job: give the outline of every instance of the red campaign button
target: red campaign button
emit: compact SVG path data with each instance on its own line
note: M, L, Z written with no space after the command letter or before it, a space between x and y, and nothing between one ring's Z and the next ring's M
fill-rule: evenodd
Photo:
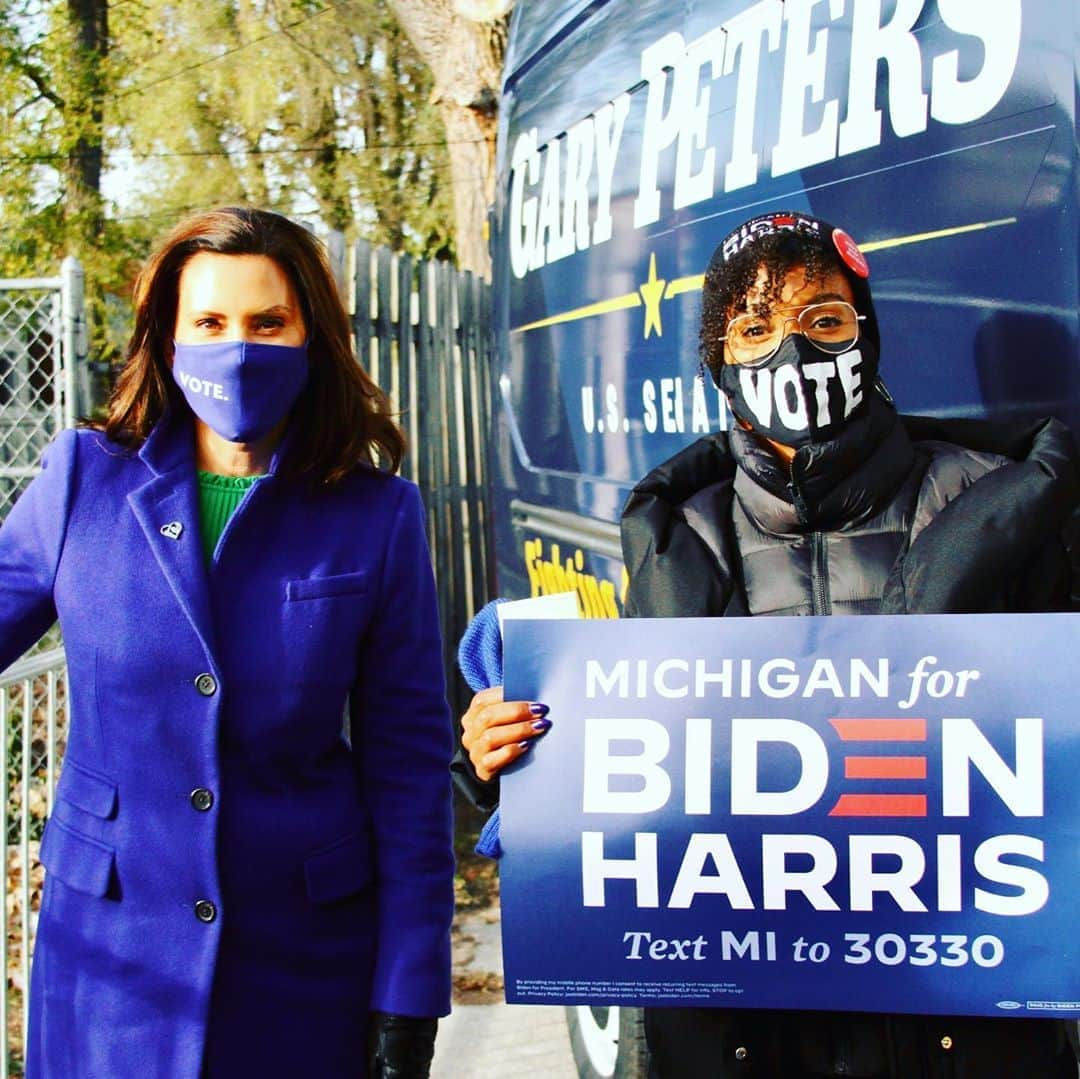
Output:
M832 238L835 246L843 261L854 273L863 278L869 278L869 266L863 254L854 240L839 227L833 230Z

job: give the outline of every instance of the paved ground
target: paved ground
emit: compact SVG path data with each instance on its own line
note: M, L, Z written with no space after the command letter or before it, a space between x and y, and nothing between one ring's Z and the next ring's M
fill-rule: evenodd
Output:
M577 1079L573 1061L562 1007L505 1005L502 992L498 906L461 915L456 921L454 939L455 998L452 1014L440 1022L431 1079Z

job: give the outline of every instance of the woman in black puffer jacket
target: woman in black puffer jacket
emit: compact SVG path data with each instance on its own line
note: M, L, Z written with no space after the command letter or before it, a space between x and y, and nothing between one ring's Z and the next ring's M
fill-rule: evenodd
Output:
M1079 499L1072 435L1054 419L1017 429L972 422L946 423L899 417L877 375L878 333L863 258L848 237L823 222L798 214L769 214L746 223L720 246L706 275L701 336L703 361L732 404L738 428L705 437L653 471L633 490L622 519L623 554L630 578L626 609L631 617L1032 611L1065 609L1069 601L1069 562L1059 535ZM1062 1022L1047 1020L677 1008L646 1010L646 1030L655 1071L662 1079L703 1076L962 1078L1076 1077L1077 1065Z
M730 403L739 425L729 433L707 435L650 473L631 493L622 517L623 558L629 574L626 614L645 617L1045 611L1069 608L1070 564L1060 533L1080 502L1080 487L1071 434L1052 418L1020 428L967 421L947 422L899 417L878 375L879 338L865 260L850 237L822 221L794 212L764 214L742 225L720 244L704 277L701 358ZM1076 1079L1077 1064L1064 1022L1048 1020L691 1008L646 1009L646 1033L658 1079L713 1077L912 1079ZM524 702L502 702L499 692L485 691L464 716L467 786L481 803L497 796L494 776L543 730Z

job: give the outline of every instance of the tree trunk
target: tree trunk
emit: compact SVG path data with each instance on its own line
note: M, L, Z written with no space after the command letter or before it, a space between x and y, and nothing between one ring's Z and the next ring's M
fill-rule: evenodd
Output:
M67 19L71 37L71 65L68 91L65 95L65 123L68 133L68 160L65 181L65 216L69 222L68 237L76 246L76 253L82 255L101 237L105 225L101 197L101 179L103 164L103 137L106 66L109 45L108 26L108 0L67 0Z
M479 24L457 14L449 0L390 0L390 5L407 36L432 72L436 97L446 130L455 213L455 245L459 267L489 279L491 270L486 234L486 214L494 196L495 140L500 75L505 43L505 23Z

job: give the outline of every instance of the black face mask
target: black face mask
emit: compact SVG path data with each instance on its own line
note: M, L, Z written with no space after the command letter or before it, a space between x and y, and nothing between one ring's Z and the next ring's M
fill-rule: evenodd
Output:
M877 354L872 344L864 339L847 352L837 355L822 352L798 333L786 337L772 358L757 366L725 364L720 371L720 387L727 396L732 412L755 432L780 444L795 448L808 444L825 442L835 438L846 422L859 410L877 378Z

